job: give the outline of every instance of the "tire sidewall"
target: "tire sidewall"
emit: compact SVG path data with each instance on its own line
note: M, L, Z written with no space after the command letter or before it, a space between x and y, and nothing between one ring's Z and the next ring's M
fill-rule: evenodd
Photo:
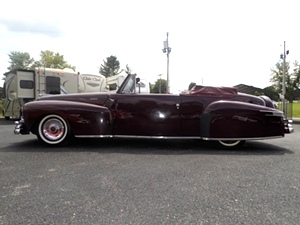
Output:
M226 141L220 140L216 142L219 148L220 147L224 149L233 149L243 146L245 142L244 140L237 141L233 144L227 144Z

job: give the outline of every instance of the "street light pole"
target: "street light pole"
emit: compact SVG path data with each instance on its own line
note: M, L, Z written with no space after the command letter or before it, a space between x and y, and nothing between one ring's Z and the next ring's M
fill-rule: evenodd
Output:
M166 53L167 55L167 93L170 93L169 76L169 55L171 51L171 48L169 47L168 38L168 31L167 33L167 37L166 41L163 42L164 46L163 50L162 48L163 53Z
M282 103L283 111L285 119L287 118L286 107L286 101L285 97L286 93L286 71L285 73L286 55L290 54L289 53L289 50L286 51L285 42L284 40L284 47L283 45L284 49L283 54L280 55L281 59L283 59L283 67L282 72L283 70L282 83Z

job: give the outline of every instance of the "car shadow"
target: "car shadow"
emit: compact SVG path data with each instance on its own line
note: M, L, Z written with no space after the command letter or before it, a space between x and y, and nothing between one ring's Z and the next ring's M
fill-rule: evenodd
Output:
M291 150L267 143L256 141L247 141L244 146L233 149L224 149L216 146L214 142L209 141L191 140L173 140L141 139L74 139L70 145L62 147L57 147L47 146L35 139L32 140L28 140L21 142L12 144L4 149L5 151L16 152L96 152L101 154L120 153L125 154L166 155L186 155L190 154L217 155L274 155L295 154Z
M1 126L6 125L14 125L16 120L17 122L18 120L17 119L13 119L7 120L3 118L0 118L0 124Z

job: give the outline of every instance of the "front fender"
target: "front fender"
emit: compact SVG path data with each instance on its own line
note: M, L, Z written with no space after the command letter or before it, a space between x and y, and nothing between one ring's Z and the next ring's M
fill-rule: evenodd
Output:
M282 112L272 108L248 103L232 101L218 101L210 104L205 108L201 117L201 133L204 138L217 139L239 139L260 138L264 138L276 136L284 136L284 131L283 116Z
M35 133L35 127L40 120L46 115L53 114L59 115L68 121L72 132L74 136L81 135L112 135L112 118L110 110L106 107L92 104L70 101L47 100L47 101L40 100L38 101L32 102L25 104L23 111L23 116L26 126L31 132Z

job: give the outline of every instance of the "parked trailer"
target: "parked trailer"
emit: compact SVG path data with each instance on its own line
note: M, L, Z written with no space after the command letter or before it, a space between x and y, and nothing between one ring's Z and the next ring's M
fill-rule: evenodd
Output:
M96 92L112 92L112 93L116 92L119 87L120 87L127 75L128 74L120 74L112 76L106 78L105 76L98 74L84 74L84 73L79 75L79 93ZM136 89L136 93L150 93L149 83L145 80L140 78L140 82L137 84Z
M79 77L79 93L96 92L102 92L106 91L106 79L103 75L97 74L80 74Z
M52 94L71 93L78 93L79 85L79 78L78 74L68 69L60 70L62 69L42 68L37 68L33 70L16 69L8 72L4 74L5 78L4 85L3 115L5 119L16 119L20 118L21 114L20 112L23 105L27 102L35 100L42 95Z

